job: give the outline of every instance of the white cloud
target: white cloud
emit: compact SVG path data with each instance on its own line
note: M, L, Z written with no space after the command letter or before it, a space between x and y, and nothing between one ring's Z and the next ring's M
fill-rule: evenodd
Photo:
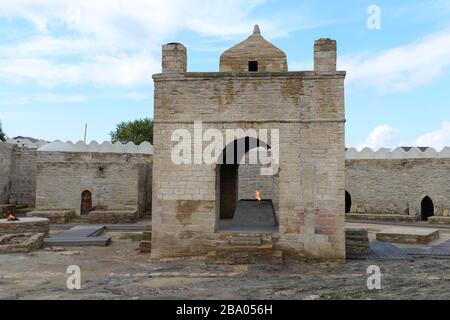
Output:
M347 83L354 83L376 87L381 92L408 91L422 85L429 83L434 79L442 74L445 68L450 67L450 28L431 34L412 43L379 52L371 53L364 53L356 55L348 55L340 57L339 69L348 70Z
M418 137L415 142L415 145L420 146L426 146L433 147L437 150L440 150L445 147L450 145L450 121L446 121L442 123L442 127L437 130L424 134Z
M151 75L158 70L159 62L154 61L151 57L138 54L134 55L115 56L109 55L94 56L87 60L75 63L65 62L56 62L50 59L20 58L4 59L0 60L0 78L16 83L22 83L26 81L34 81L43 86L52 86L64 84L74 85L87 83L91 83L99 85L109 85L126 86L142 84L151 82Z
M450 146L450 121L444 121L439 129L420 135L419 137L413 140L401 139L400 131L388 125L380 125L375 127L369 134L363 142L356 147L359 151L366 147L376 150L380 148L394 148L400 146L432 147L439 151L445 147Z
M270 18L261 18L255 9L265 4L267 0L137 0L130 1L114 0L40 0L38 6L35 0L15 0L13 1L0 1L0 17L27 19L35 29L6 43L0 43L0 77L9 81L19 82L30 81L49 86L65 84L93 83L103 85L125 86L148 83L152 74L160 71L160 52L162 43L176 40L178 32L192 32L202 38L191 48L203 50L224 50L221 40L240 39L250 34L255 23L259 23L266 38L285 36L291 31L311 28L325 25L334 21L318 19L310 12L305 11L301 14L283 11L273 12Z
M388 125L379 125L374 128L369 134L363 143L359 144L357 147L357 149L361 150L366 147L371 149L376 150L383 147L392 147L395 145L394 141L396 137L398 130L395 129Z
M82 103L87 101L89 99L84 95L79 94L71 95L56 94L47 93L35 94L24 96L17 96L10 98L0 98L0 106L10 106L26 105L34 102L55 103Z
M34 27L35 35L0 45L0 78L17 83L32 81L44 86L90 83L104 85L126 86L150 83L152 74L160 71L160 45L176 36L176 32L189 30L206 37L233 37L250 33L255 22L248 15L265 0L251 0L247 1L235 0L213 0L209 1L193 0L150 1L138 0L124 2L119 0L69 0L65 1L53 0L41 0L37 6L34 0L16 0L11 2L0 1L0 16L27 19ZM277 27L268 23L268 29L272 30Z

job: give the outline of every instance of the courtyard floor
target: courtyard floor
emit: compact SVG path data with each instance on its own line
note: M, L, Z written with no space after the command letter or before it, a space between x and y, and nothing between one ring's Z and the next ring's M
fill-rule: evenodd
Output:
M289 263L282 266L206 266L202 260L194 260L158 263L150 262L148 254L140 254L138 250L139 232L110 232L114 243L108 247L60 248L46 249L27 254L14 254L0 255L0 299L450 299L450 260L442 259L417 259L413 262L405 261L348 261L344 264L310 262L306 263ZM78 265L81 269L81 290L66 289L66 268L71 265ZM366 272L368 266L373 264L381 267L381 290L368 290L366 284L368 276Z

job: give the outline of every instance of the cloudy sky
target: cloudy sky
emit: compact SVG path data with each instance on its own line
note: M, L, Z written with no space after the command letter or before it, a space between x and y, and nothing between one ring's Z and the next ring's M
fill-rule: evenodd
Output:
M0 0L0 119L8 136L22 135L51 140L55 139L76 141L82 139L85 122L89 125L88 140L107 141L116 123L153 115L153 87L151 75L160 72L161 43L181 42L188 47L188 71L217 71L220 53L247 37L257 22L264 36L286 52L290 71L312 69L314 40L325 36L338 40L339 69L348 71L346 82L346 144L350 147L393 147L399 145L433 146L438 149L450 144L450 0L345 1L197 0ZM381 11L381 29L371 29L367 27L369 5L377 5Z

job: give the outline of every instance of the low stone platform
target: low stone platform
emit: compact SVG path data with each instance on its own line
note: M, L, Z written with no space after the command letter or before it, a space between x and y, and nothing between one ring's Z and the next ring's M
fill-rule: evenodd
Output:
M25 233L42 233L45 235L49 235L49 219L45 218L29 217L23 217L16 221L8 221L5 219L0 219L0 235L12 234Z
M26 216L29 217L38 217L45 218L49 219L50 223L61 224L68 223L75 215L75 211L73 210L66 209L62 209L60 210L35 210L27 213Z
M0 254L13 253L26 253L40 249L43 245L44 237L44 233L20 233L16 234L7 234L0 237Z
M397 243L416 244L421 244L426 245L432 241L439 238L439 230L435 229L425 228L391 228L377 233L376 236L377 240L380 241Z
M45 246L64 246L62 247L71 246L106 246L110 245L112 240L110 236L106 236L100 237L100 236L106 228L104 226L86 225L84 226L76 226L68 230L65 230L59 234L53 236L49 238L45 238L44 243Z
M206 264L227 264L231 265L248 264L270 264L281 265L283 262L283 251L275 249L274 246L273 240L270 235L263 237L256 235L243 235L233 234L228 245L219 246L206 254ZM270 240L267 239L269 236Z
M152 231L152 225L148 225L143 233L143 236L141 242L140 240L139 248L141 253L151 253L151 247L152 241L151 243Z
M450 217L448 216L433 216L428 218L428 223L433 224L446 224L450 225Z
M96 210L90 212L87 217L89 223L100 224L119 224L136 223L138 220L138 210Z
M416 222L418 221L418 217L409 215L393 214L367 214L351 213L345 215L346 221L378 221L383 222L381 221L394 222Z
M370 253L371 249L369 244L368 231L367 229L359 228L345 228L346 249L346 253L347 257L361 255L366 255Z
M104 237L83 237L75 238L77 237L69 238L44 238L44 246L55 247L55 246L62 247L69 247L73 246L77 247L82 246L100 246L102 247L110 245L112 241L111 237L108 236Z

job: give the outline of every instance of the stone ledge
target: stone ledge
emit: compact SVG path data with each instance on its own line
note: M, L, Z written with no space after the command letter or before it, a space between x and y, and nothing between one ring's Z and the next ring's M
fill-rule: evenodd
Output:
M428 223L433 224L450 224L450 217L448 216L433 216L428 218Z
M164 73L154 74L152 78L156 81L167 80L202 80L214 78L231 78L235 79L244 78L269 78L278 77L295 78L314 79L335 77L336 78L342 78L346 76L346 71L334 71L329 74L321 74L314 71L289 71L285 72L194 72L172 73Z
M10 234L27 233L43 233L47 236L49 233L49 221L47 218L29 217L24 217L26 218L21 218L17 221L8 221L5 219L0 219L0 235Z
M11 253L27 253L33 251L39 250L43 246L44 238L44 233L19 233L17 234L7 234L0 237L0 254Z
M50 223L61 224L67 223L75 216L75 212L74 210L66 209L60 209L56 210L35 210L30 212L25 216L30 217L38 217L50 219L49 220Z
M87 217L89 223L100 224L119 224L136 223L138 220L138 210L96 210L90 212Z
M439 230L435 229L425 228L391 228L377 233L376 237L378 241L392 242L395 243L418 244L422 244L426 245L432 241L439 238Z
M346 219L346 221L375 221L402 222L414 222L418 221L418 217L409 215L393 214L365 214L351 213L345 215Z
M368 233L368 229L358 228L345 228L346 250L346 256L357 255L368 255L371 251L369 243Z

